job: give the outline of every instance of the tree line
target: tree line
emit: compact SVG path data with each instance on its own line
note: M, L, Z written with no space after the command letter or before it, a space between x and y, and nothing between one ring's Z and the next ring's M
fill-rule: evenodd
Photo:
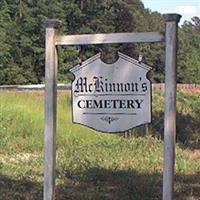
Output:
M165 23L161 14L145 8L143 4L140 0L36 0L1 0L0 5L0 84L23 84L40 83L44 82L44 73L45 33L44 22L48 19L58 19L62 21L62 26L59 34L103 33L120 32L137 32L156 31L163 32L165 27ZM164 78L165 49L163 44L150 44L147 43L143 44L92 45L63 47L58 47L59 55L59 61L58 80L61 82L69 82L73 76L69 73L69 69L78 63L101 51L102 53L102 59L109 63L114 62L117 50L137 59L139 55L143 56L142 62L154 67L150 75L153 82L163 82ZM178 83L200 83L200 19L197 17L193 17L191 22L186 21L179 28L178 74Z

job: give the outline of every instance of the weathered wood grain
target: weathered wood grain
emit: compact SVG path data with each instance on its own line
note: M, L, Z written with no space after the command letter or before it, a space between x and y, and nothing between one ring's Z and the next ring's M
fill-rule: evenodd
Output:
M174 191L174 173L175 151L175 147L176 125L176 79L177 57L177 25L179 21L181 16L177 14L169 14L165 15L166 23L166 31L165 35L166 47L165 70L165 98L164 131L164 161L163 184L163 200L172 200Z
M158 32L142 32L140 33L117 33L97 34L89 34L77 35L57 36L56 39L56 45L80 45L99 44L118 43L125 43L152 42L160 42L164 41L164 35Z
M44 155L45 159L44 164L44 200L54 200L55 196L55 177L56 155L56 147L55 143L56 129L57 95L57 55L55 43L55 34L58 27L59 22L51 20L46 23L46 33L45 56L45 130L44 135L45 133L44 140Z

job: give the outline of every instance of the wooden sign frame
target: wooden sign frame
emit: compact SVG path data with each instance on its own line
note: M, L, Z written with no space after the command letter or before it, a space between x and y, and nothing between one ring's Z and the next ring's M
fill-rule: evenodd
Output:
M45 120L44 143L44 154L45 158L44 163L44 193L43 200L55 200L55 179L56 157L56 140L55 138L56 134L57 112L57 69L58 65L57 50L56 46L61 45L78 45L122 43L141 43L148 42L152 43L159 42L165 42L165 50L166 54L165 59L165 95L164 128L164 160L163 183L163 200L172 200L174 191L174 173L175 151L176 121L176 79L177 57L177 36L178 22L180 21L181 15L177 14L166 14L164 17L166 23L165 36L161 33L155 32L127 33L92 34L76 35L69 35L61 36L56 33L62 23L57 20L48 20L45 24L46 29L45 48Z

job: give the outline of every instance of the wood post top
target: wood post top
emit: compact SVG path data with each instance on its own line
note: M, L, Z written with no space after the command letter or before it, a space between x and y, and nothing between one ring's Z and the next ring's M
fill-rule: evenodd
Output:
M49 19L47 20L46 20L44 24L45 28L52 28L59 29L62 23L60 20L54 19Z
M164 14L163 16L165 21L168 22L172 22L173 21L178 23L180 20L182 16L180 14L174 13L170 13L168 14Z

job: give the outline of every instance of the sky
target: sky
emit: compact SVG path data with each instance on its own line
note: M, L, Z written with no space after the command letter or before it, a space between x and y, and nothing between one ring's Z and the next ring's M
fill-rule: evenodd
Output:
M145 8L148 8L153 11L157 11L162 14L171 13L177 13L182 15L182 17L180 23L181 25L185 20L190 21L193 16L196 16L200 18L200 0L142 0L143 4L144 4Z

